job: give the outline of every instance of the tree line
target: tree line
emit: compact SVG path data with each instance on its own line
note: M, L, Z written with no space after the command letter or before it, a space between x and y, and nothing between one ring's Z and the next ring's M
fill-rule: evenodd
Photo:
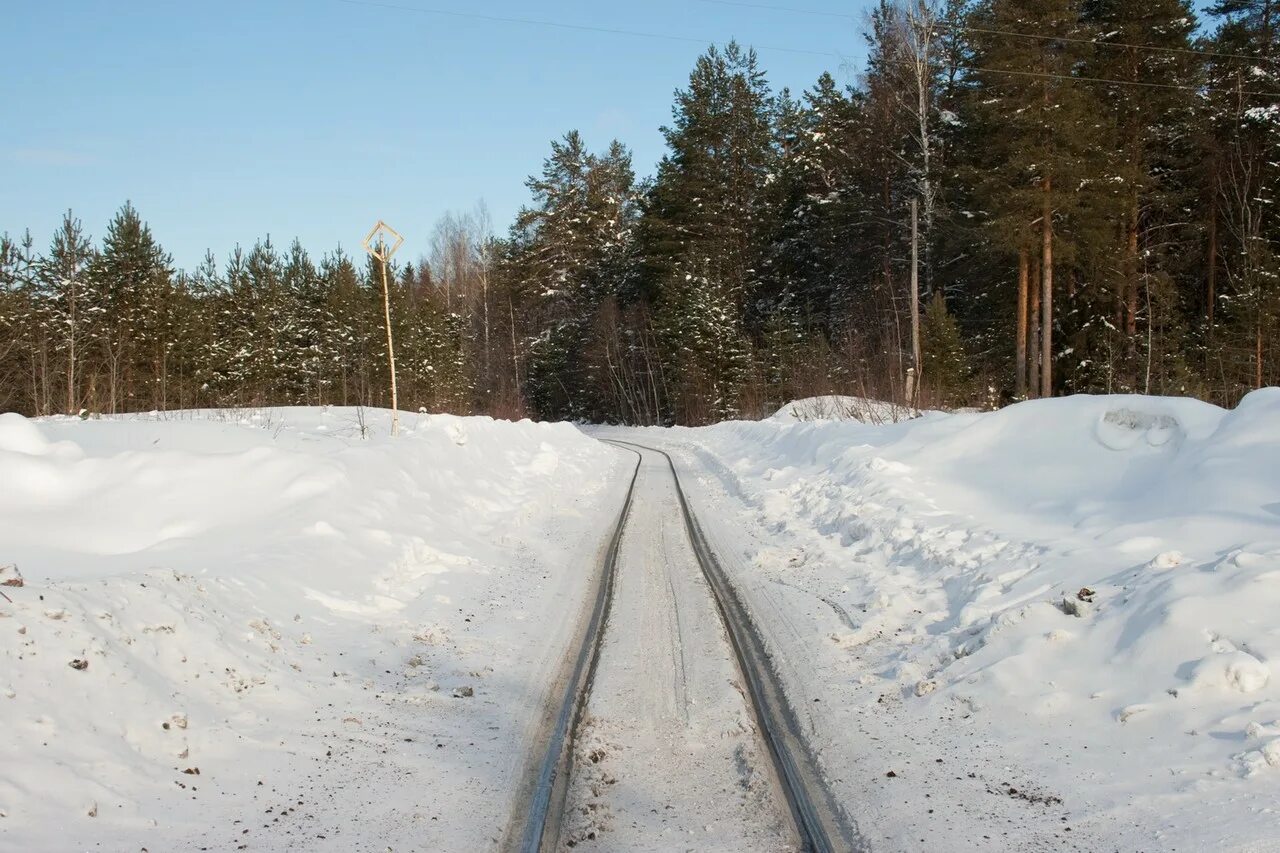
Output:
M697 423L763 414L798 396L843 393L943 406L981 406L1064 393L1117 392L1193 395L1229 406L1254 387L1280 382L1277 180L1280 173L1280 78L1276 0L1218 0L1203 25L1185 0L884 0L871 13L866 67L855 85L842 86L828 73L802 94L772 90L755 53L736 44L706 50L675 97L666 154L651 177L639 179L622 142L593 152L575 130L556 142L528 186L532 197L505 235L494 235L484 209L444 217L423 259L393 268L391 301L401 401L427 410L639 423ZM297 241L285 249L267 240L178 271L135 209L126 203L96 247L70 212L43 253L28 235L0 237L0 408L38 414L284 404L386 404L388 383L378 269L337 249L315 261ZM909 210L919 209L919 237L913 248ZM914 324L921 326L919 364L911 345ZM919 309L913 317L912 279L918 280Z

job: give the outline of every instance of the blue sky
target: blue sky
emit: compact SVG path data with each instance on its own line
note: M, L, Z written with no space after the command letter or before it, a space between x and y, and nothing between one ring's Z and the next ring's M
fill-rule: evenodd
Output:
M653 33L691 39L680 41L477 20L333 0L224 0L196 3L149 0L47 0L9 5L4 12L6 50L0 53L0 93L8 124L0 144L0 230L16 235L29 226L42 250L65 208L72 207L96 240L121 202L131 198L179 266L193 267L210 247L221 260L232 247L269 233L279 245L297 236L317 255L339 244L355 250L364 233L380 216L404 233L409 258L425 252L432 225L441 214L485 200L501 232L527 197L522 181L539 167L552 139L576 127L597 150L615 136L633 148L638 173L649 173L663 151L659 127L669 120L672 98L707 42L733 39L756 45L774 87L807 88L824 69L849 82L861 64L863 15L871 0L803 0L795 5L849 15L849 19L755 9L697 0L605 4L580 0L522 3L511 0L384 0L390 6L429 8ZM823 52L831 57L772 50L767 47Z

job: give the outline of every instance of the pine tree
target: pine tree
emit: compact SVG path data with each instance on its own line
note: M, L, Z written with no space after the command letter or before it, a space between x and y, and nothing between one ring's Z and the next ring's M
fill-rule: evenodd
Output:
M290 295L285 288L283 263L268 234L265 240L256 242L245 259L245 270L253 304L251 332L254 337L256 358L245 367L251 383L262 402L288 399L288 364L291 353L289 344L294 320Z
M1075 71L1088 57L1089 28L1082 22L1079 0L985 0L972 12L975 94L970 104L972 117L986 145L972 164L975 195L983 207L995 243L1018 260L1016 340L1029 342L1032 357L1025 386L1044 397L1054 393L1055 269L1073 254L1072 231L1082 224L1078 215L1096 169L1101 106L1088 88L1071 79ZM1027 272L1038 263L1036 282ZM1028 310L1038 302L1039 312ZM1038 371L1031 370L1038 356Z
M261 344L256 335L256 318L255 295L247 273L245 253L238 243L228 256L223 273L223 291L218 319L221 361L215 367L221 399L245 406L250 400L250 390L255 380L251 367L257 361L256 351Z
M1176 293L1186 284L1176 279L1190 263L1182 247L1198 243L1200 238L1186 216L1195 188L1197 101L1200 64L1191 52L1196 20L1187 0L1087 0L1083 9L1086 21L1099 33L1096 48L1081 72L1084 76L1117 82L1095 84L1112 117L1105 131L1096 174L1090 177L1092 208L1088 217L1098 230L1088 238L1089 249L1081 254L1087 279L1074 305L1074 366L1068 384L1074 390L1147 391L1151 365L1164 366L1182 348L1185 320Z

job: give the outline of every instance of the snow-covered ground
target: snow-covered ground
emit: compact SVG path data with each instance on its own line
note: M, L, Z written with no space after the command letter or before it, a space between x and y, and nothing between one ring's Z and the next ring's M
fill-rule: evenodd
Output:
M0 669L0 849L17 851L110 850L475 850L492 848L503 832L531 735L580 613L605 531L622 503L626 457L563 425L510 424L442 416L409 417L398 440L387 437L389 413L346 409L281 409L90 420L0 417L0 567L16 563L25 585L1 586Z
M928 414L906 422L798 421L786 408L770 421L632 433L675 452L695 509L765 631L838 795L874 849L1280 850L1280 388L1253 393L1233 412L1190 400L1135 397L1081 397L1025 403L991 414Z
M14 564L0 615L0 850L488 850L500 844L523 771L635 461L568 426L411 416L399 440L387 437L387 413L338 409L282 409L89 420L0 417L0 567ZM1254 393L1232 412L1189 400L1085 397L1027 403L989 414L904 413L832 398L756 423L624 433L674 452L695 513L764 632L836 794L874 850L1280 850L1280 389ZM654 630L662 656L635 644L644 622L689 618L662 603L661 573L638 573L618 593L639 595L607 640L621 664L600 672L600 723L580 746L627 747L604 723L652 704L656 715L708 719L702 733L733 746L735 687L682 703L675 683L710 690L723 655L705 654L708 678L679 683L662 668L700 632ZM641 568L677 547L657 522L630 531ZM625 808L671 792L636 790L603 798L638 833ZM690 751L689 791L704 767ZM640 772L617 785L653 787Z

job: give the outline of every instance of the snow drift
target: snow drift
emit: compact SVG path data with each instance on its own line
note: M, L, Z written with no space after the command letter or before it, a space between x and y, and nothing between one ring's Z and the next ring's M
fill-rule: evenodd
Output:
M1273 848L1280 772L1280 388L1253 393L1232 412L1192 400L1136 397L1080 397L1023 403L989 415L928 413L908 422L872 424L844 421L733 423L673 433L703 504L733 510L714 526L779 653L800 676L796 695L824 709L810 712L828 762L871 835L894 849L945 843L983 848L992 822L1017 824L1016 815L973 804L1008 789L1042 809L1065 800L1062 812L995 837L997 843L1027 844L1069 838L1125 849ZM849 768L916 762L910 796ZM939 757L953 752L977 768L959 775ZM746 544L732 530L759 530Z
M111 849L350 849L412 846L475 850L500 833L530 724L565 643L597 545L601 513L616 512L614 454L567 427L426 415L410 421L399 440L386 437L389 413L335 408L141 416L89 421L0 416L0 565L16 564L0 602L0 849Z

